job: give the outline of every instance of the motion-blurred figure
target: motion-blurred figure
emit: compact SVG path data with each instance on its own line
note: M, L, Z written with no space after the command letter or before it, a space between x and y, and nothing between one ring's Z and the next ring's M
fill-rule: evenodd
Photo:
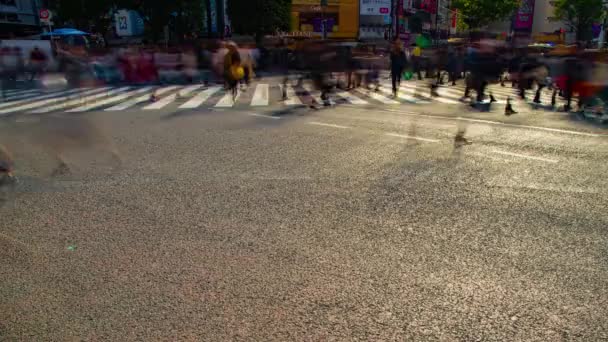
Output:
M0 185L3 183L5 179L10 179L14 177L14 164L13 159L7 148L0 144Z
M42 75L46 68L47 61L47 57L42 50L41 51L36 45L33 50L30 52L29 61L30 77L30 81L32 81L37 77Z
M397 39L393 44L390 55L390 64L391 72L392 88L393 96L397 98L398 89L400 85L401 75L406 66L407 61L405 53L402 48L400 43Z
M2 94L3 98L6 98L6 92L8 89L16 87L17 77L18 79L18 74L22 66L22 58L20 58L20 49L16 48L12 49L8 47L5 47L0 50L0 71L2 78Z
M239 52L237 48L233 43L227 46L228 51L224 57L224 75L227 88L232 94L233 101L235 101L238 94L238 85L239 81L244 77L244 70L241 64L241 58Z

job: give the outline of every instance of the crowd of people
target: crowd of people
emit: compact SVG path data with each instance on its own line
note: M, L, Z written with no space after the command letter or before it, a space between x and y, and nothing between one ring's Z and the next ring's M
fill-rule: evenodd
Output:
M257 67L269 66L285 75L285 82L293 71L300 75L298 86L307 77L319 91L326 106L332 88L352 89L363 86L378 91L380 70L390 70L393 97L397 95L402 78L427 79L430 96L438 96L437 87L441 85L454 85L462 79L466 87L461 100L469 100L472 90L476 95L471 104L495 100L492 94L485 95L488 84L498 83L516 88L518 96L525 99L529 90L534 90L533 102L541 103L541 90L549 87L553 92L551 105L555 105L557 96L561 96L566 100L565 110L572 110L572 98L577 94L579 107L595 105L604 98L607 67L605 53L591 53L576 46L541 49L512 47L503 42L483 39L473 42L425 47L415 45L406 47L398 40L393 42L387 50L374 45L348 44L316 40L305 41L294 50L284 40L273 46L259 47L254 44L242 44L226 41L206 45L195 45L170 48L148 45L118 48L99 52L80 47L56 46L54 58L58 71L62 72L70 85L81 86L88 82L137 84L211 82L220 82L236 96L240 87L246 87L254 77ZM19 48L1 48L0 53L0 72L2 76L2 89L13 88L17 79L33 80L41 76L49 67L49 58L38 48L33 49L26 58ZM509 99L505 114L515 114Z

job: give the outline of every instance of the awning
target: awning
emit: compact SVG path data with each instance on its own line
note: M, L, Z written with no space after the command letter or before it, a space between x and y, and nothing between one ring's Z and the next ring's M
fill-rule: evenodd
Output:
M42 34L41 36L45 37L56 36L73 36L88 35L90 34L76 29L70 28L60 28L62 29L57 29L53 31Z

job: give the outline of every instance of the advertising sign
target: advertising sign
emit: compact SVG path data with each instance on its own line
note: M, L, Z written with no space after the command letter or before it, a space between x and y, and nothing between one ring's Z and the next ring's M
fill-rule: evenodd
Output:
M534 11L535 0L522 0L521 5L517 11L515 16L514 27L517 30L532 30Z
M391 0L360 0L360 15L380 15L382 16L391 14Z
M144 29L144 25L143 18L136 11L123 9L116 12L115 18L116 26L115 25L117 35L122 37L125 36L135 36L143 34Z

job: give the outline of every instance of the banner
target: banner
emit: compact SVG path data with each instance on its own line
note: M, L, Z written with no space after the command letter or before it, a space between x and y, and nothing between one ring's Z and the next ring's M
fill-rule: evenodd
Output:
M391 0L360 0L360 15L389 15L391 12Z
M535 0L522 0L521 5L517 11L515 17L514 25L514 29L519 30L530 30L532 29L534 13Z
M422 0L421 3L420 9L425 11L431 14L436 14L437 10L437 0Z

